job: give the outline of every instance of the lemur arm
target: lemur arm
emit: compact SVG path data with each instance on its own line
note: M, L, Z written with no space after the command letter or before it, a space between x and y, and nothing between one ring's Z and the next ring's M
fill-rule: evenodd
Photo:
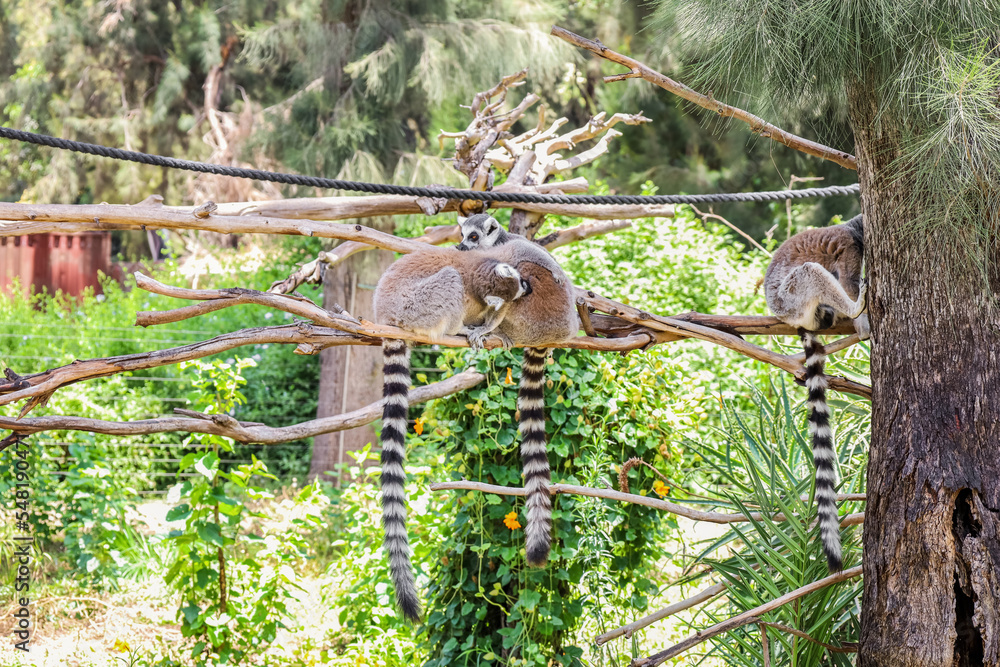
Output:
M465 326L459 333L467 337L472 349L482 349L487 338L503 320L510 308L512 302L507 301L500 297L491 295L484 298L488 306L484 315L484 320L481 324ZM511 340L504 334L496 332L503 345L504 349L510 349L513 345Z

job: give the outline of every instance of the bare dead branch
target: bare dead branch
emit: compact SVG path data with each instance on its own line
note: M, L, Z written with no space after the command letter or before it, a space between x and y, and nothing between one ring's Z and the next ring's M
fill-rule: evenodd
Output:
M0 382L0 405L49 394L60 388L80 381L109 376L124 372L148 369L205 357L243 346L269 343L298 345L296 352L311 354L330 346L352 344L381 345L381 339L350 335L338 330L301 323L272 327L247 329L221 335L208 340L168 349L106 358L74 361L70 364L41 372Z
M287 294L292 292L304 283L316 283L320 282L324 265L328 268L359 252L375 249L375 246L353 241L346 241L330 251L321 252L316 259L305 264L284 280L275 282L267 291L280 294ZM630 227L632 222L626 220L613 220L609 221L592 221L573 227L556 231L535 241L550 250L580 240ZM413 240L434 245L440 245L446 243L456 243L461 240L461 228L457 225L445 225L427 228L424 235Z
M718 220L743 237L754 246L768 257L772 254L745 232L734 224L723 217L713 213L711 207L708 213L703 212L693 205L691 207L704 223L708 219Z
M577 297L576 301L576 305L582 328L587 335L595 338L597 335L590 318L590 312L584 299Z
M633 622L602 634L595 638L595 643L599 646L619 637L631 638L635 632L665 618L710 600L725 592L727 588L726 583L720 583L705 588L694 595L657 611Z
M764 514L752 513L748 516L741 513L710 512L686 507L669 501L630 493L625 493L611 489L601 489L565 484L554 484L549 486L551 494L566 494L600 498L641 505L666 512L692 520L725 525L744 522L765 520ZM521 487L508 487L464 480L434 483L430 487L432 491L439 491L456 489L469 490L508 496L525 496L525 490ZM783 521L787 518L779 512L769 518L773 521ZM863 523L863 512L859 515ZM852 514L848 518L857 516Z
M645 658L633 660L630 667L653 667L666 661L715 636L761 620L762 615L811 593L856 577L862 575L862 565L851 568L834 574L794 590L776 599L698 632L666 650Z
M574 45L588 50L601 57L624 66L631 70L628 77L616 76L610 80L640 77L692 103L714 112L722 117L731 117L746 123L754 133L804 153L834 162L848 169L857 170L857 163L855 157L849 154L787 132L749 112L720 102L709 95L702 94L650 68L642 63L608 48L598 41L590 40L557 26L553 26L551 34Z
M653 330L675 336L697 338L731 349L751 358L771 364L790 373L800 380L804 377L805 367L791 356L779 354L748 342L736 335L689 321L658 316L614 301L598 295L592 291L586 291L578 288L577 295L583 297L592 308ZM829 388L858 395L871 399L871 391L869 387L842 377L829 376Z
M764 627L770 627L788 633L823 647L832 652L837 653L856 653L858 650L858 645L852 642L848 642L841 646L834 646L818 640L814 638L802 631L783 624L768 622L760 622L759 624L762 628L762 632L765 632Z
M275 427L239 421L226 414L204 414L182 411L191 417L173 417L127 422L114 422L69 416L52 416L29 418L19 420L0 416L0 428L9 429L21 435L56 430L74 430L122 436L133 436L176 431L180 432L213 434L248 443L275 444L358 427L372 422L381 417L384 399L350 412L284 427ZM470 369L442 381L412 389L409 393L409 402L415 404L450 395L473 387L485 380L486 376Z

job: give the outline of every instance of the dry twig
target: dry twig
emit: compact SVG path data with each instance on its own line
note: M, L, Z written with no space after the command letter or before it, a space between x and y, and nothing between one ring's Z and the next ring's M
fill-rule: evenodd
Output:
M846 581L862 574L862 565L851 568L834 574L794 590L776 599L698 632L666 650L645 658L633 660L630 667L653 667L666 661L715 636L761 620L762 615L811 593L826 587Z

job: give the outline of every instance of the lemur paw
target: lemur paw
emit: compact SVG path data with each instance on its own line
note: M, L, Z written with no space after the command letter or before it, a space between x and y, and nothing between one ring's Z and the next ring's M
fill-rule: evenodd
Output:
M506 335L500 332L495 331L494 334L500 339L502 346L504 350L509 350L513 348L513 341Z
M861 280L859 284L859 295L856 304L856 309L854 313L849 313L849 316L853 319L858 319L867 308L867 294L868 284L867 280Z
M469 327L460 332L463 335L467 338L470 348L476 351L480 350L484 348L487 335L482 329Z
M857 334L858 334L861 340L868 340L871 333L869 319L867 313L862 313L861 315L854 319L853 323Z

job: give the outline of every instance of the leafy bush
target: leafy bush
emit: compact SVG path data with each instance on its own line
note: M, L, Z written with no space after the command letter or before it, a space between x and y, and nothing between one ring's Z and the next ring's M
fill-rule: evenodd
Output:
M277 534L257 535L247 529L246 519L267 517L250 509L249 504L272 496L250 480L256 476L273 478L258 459L225 473L220 467L219 450L232 451L232 440L208 434L195 434L189 440L209 448L207 452L190 452L180 463L179 470L193 468L199 475L172 488L167 500L178 504L168 513L167 520L185 520L185 529L171 531L170 540L176 547L175 559L164 577L180 594L185 604L178 612L183 636L196 639L190 655L196 665L241 664L273 642L288 613L287 602L300 587L296 569L307 552L306 539L298 530L311 531L322 525L319 513L328 499L314 486L305 487L295 501L311 510L293 521L294 527ZM252 360L239 360L234 367L217 360L211 363L193 362L197 375L194 385L202 392L197 407L210 414L226 413L245 400L239 389L246 382L239 371L253 364Z
M737 525L704 549L703 559L729 586L726 604L707 613L712 623L753 608L828 575L817 529L811 442L804 425L804 410L794 409L783 382L774 389L780 400L770 403L759 391L752 394L757 411L742 413L729 409L725 449L702 447L693 442L717 480L705 492L720 499L719 505L749 516L759 511L764 517ZM795 628L818 641L836 646L858 641L861 583L858 578L810 594L764 615L762 620ZM829 652L822 646L776 629L768 632L769 660L764 658L759 628L753 624L713 639L713 653L732 665L787 664L815 665L826 659L833 665L852 665L849 654ZM863 493L870 421L870 410L866 401L839 401L833 412L841 480L839 493ZM845 569L861 562L861 545L854 528L842 529ZM841 515L861 510L857 502L840 503ZM724 547L733 555L721 558L717 552ZM787 520L777 522L770 517L781 512Z

